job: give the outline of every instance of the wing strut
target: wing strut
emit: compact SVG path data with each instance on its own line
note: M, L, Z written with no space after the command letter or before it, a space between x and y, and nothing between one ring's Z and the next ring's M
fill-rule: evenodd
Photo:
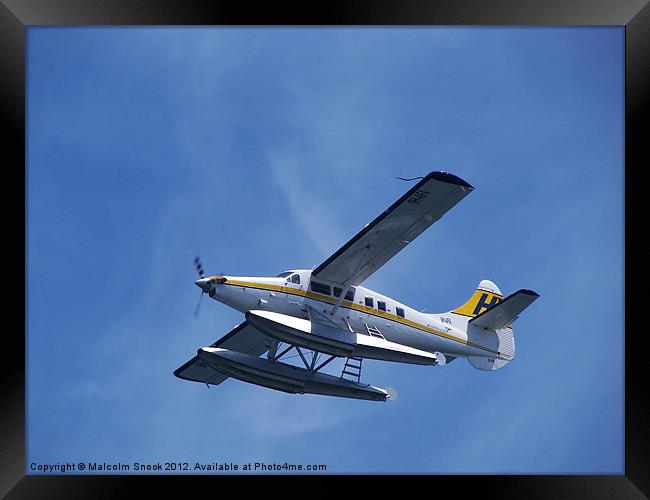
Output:
M343 284L343 288L330 314L333 315L340 306L350 288L352 283L353 283L365 262L365 257L368 253L370 249L370 244L366 244L363 251L359 255L359 261L352 274Z
M272 362L277 362L286 354L293 349L296 349L308 371L315 373L323 368L337 357L332 355L327 359L317 366L316 365L320 356L322 353L312 350L311 363L307 363L305 356L298 346L297 346L291 344L278 355L270 356L271 352L270 350L268 358ZM275 348L276 352L278 345L282 342L278 342Z
M329 317L318 310L309 304L305 304L307 308L310 321L313 321L312 315L315 313L318 317L322 318L325 322L330 324L338 329L342 328L340 324L338 324Z

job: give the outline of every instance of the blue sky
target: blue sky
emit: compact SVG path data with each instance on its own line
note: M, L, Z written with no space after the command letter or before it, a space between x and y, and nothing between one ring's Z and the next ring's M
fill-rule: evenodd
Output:
M624 464L623 293L623 28L34 28L28 28L27 317L27 463L200 461L327 464L330 472L494 473L622 473ZM365 283L369 287L428 312L447 311L463 303L481 279L493 279L506 294L525 287L542 294L515 324L517 359L497 372L481 372L460 359L443 368L364 362L364 382L396 388L400 398L387 404L313 396L294 396L231 380L213 389L174 378L172 371L241 321L241 314L204 298L199 318L192 316L199 295L192 260L198 252L208 273L272 276L284 269L315 267L411 186L394 178L423 175L432 170L447 170L469 181L476 190Z

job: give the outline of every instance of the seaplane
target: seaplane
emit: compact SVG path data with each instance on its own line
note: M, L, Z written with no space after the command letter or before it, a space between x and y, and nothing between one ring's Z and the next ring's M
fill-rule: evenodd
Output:
M413 187L322 263L313 269L287 270L273 277L251 277L220 275L205 276L201 260L197 257L194 264L200 278L194 283L211 298L243 313L246 320L211 345L199 348L196 355L173 372L178 378L215 386L230 378L291 394L312 394L383 402L397 397L395 389L377 387L360 382L363 360L375 360L442 367L460 357L466 358L472 367L486 371L499 369L515 358L515 345L512 324L539 295L532 290L521 289L505 297L494 282L482 279L469 299L454 310L435 314L422 312L388 296L365 287L361 284L475 189L466 181L451 173L434 171L419 179ZM338 358L342 373L325 373L324 368ZM292 358L295 364L280 361Z

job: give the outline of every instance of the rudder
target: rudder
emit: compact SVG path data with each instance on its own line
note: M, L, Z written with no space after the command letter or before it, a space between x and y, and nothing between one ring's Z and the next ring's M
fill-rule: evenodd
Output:
M467 357L468 361L474 368L485 371L491 371L499 369L509 362L515 357L515 342L512 328L508 327L499 330L495 332L494 331L489 334L494 344L494 349L500 353L499 356L492 357L472 356Z
M513 333L511 328L504 328L498 331L493 331L488 334L484 332L478 333L468 325L468 337L471 341L475 335L480 335L480 339L476 339L477 343L487 346L502 354L493 357L467 356L468 362L476 369L487 371L492 371L500 368L514 358L515 350ZM470 298L462 305L450 312L468 318L470 323L472 319L485 312L504 300L504 296L498 286L490 280L482 280Z

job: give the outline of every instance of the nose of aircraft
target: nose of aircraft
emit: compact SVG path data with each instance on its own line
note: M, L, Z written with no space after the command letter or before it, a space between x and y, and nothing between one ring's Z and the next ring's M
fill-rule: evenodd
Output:
M198 287L202 289L203 291L208 292L211 286L209 278L201 278L197 280L196 279L195 283Z

